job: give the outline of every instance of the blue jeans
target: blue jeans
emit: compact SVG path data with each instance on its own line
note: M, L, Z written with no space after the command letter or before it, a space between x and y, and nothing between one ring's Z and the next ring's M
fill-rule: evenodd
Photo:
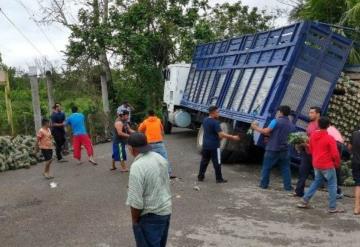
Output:
M264 157L261 175L260 187L265 189L268 188L270 180L270 174L271 170L275 165L279 165L281 172L283 180L284 188L287 192L292 190L291 181L290 160L290 156L288 151L266 151Z
M149 145L151 146L152 150L153 151L159 154L168 161L168 173L171 174L172 172L172 168L168 159L168 156L167 151L163 142L160 142L156 143L150 143Z
M138 224L133 225L133 229L137 247L165 247L167 242L168 232L170 224L170 215L163 216L152 214L146 214L148 215L141 216Z
M336 205L337 185L337 181L336 172L335 168L331 169L323 170L314 169L315 174L315 178L309 188L306 192L303 198L305 202L309 202L310 200L315 194L318 188L325 182L327 182L328 191L329 195L329 209L336 209Z

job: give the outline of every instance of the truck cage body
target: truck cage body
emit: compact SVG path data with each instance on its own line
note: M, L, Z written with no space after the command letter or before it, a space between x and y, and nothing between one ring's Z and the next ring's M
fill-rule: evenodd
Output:
M248 124L256 120L262 126L266 125L275 115L279 105L289 105L292 110L292 120L298 129L304 130L308 123L308 111L311 106L318 106L325 112L352 45L352 41L336 33L332 32L329 26L313 22L301 22L273 30L238 37L216 42L198 45L195 50L183 97L181 102L181 106L206 113L210 105L215 105L219 107L221 117ZM259 135L254 135L254 144L259 144Z

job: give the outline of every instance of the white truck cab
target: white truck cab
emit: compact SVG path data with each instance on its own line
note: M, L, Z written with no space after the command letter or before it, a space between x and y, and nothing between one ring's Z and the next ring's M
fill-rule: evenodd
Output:
M167 67L165 71L165 77L164 96L163 101L166 106L166 110L164 111L165 133L170 133L172 126L175 126L185 128L191 126L191 115L187 112L182 109L178 108L182 99L184 93L187 80L191 64L180 63L178 64L172 64Z
M165 77L164 96L163 100L166 104L169 112L174 112L174 106L179 106L182 99L186 84L190 68L190 64L181 63L179 64L172 64L168 66L165 72Z

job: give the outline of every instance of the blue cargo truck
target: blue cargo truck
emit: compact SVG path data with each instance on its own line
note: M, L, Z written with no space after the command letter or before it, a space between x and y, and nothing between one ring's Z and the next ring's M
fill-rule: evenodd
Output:
M206 44L198 45L195 50L191 64L176 64L168 66L165 75L164 102L167 108L164 115L166 133L170 133L172 126L199 129L197 141L198 149L202 146L203 131L201 125L202 120L207 114L207 110L210 105L215 105L220 108L222 127L224 131L232 133L248 133L251 122L257 121L260 126L266 126L275 116L277 109L280 105L289 105L293 112L291 116L293 122L299 130L305 130L309 120L307 114L310 106L320 106L323 112L326 111L329 101L347 58L352 45L352 41L336 33L332 32L329 26L314 22L301 22L280 28ZM241 143L222 140L221 145L223 161L245 160L249 155L253 155L254 146L260 147L264 145L263 136L256 133L247 139L248 135L243 135Z

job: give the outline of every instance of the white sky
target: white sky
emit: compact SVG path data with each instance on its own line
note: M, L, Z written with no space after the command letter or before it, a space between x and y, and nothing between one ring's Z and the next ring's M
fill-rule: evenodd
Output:
M60 65L64 63L61 51L65 50L68 39L69 31L65 28L58 25L42 26L42 28L50 40L52 44L48 41L44 35L39 29L28 13L20 3L21 2L26 6L31 15L40 15L39 4L39 0L0 0L0 7L5 13L15 24L40 51L42 55L47 57L52 63ZM5 18L0 12L0 52L5 63L10 66L25 69L27 70L28 66L34 64L34 59L42 57L19 33ZM272 10L280 7L284 8L285 6L280 4L275 0L242 0L242 3L254 7L261 9ZM236 2L236 0L209 0L211 6L217 3L230 2ZM281 17L275 25L280 26L286 24L286 17Z

